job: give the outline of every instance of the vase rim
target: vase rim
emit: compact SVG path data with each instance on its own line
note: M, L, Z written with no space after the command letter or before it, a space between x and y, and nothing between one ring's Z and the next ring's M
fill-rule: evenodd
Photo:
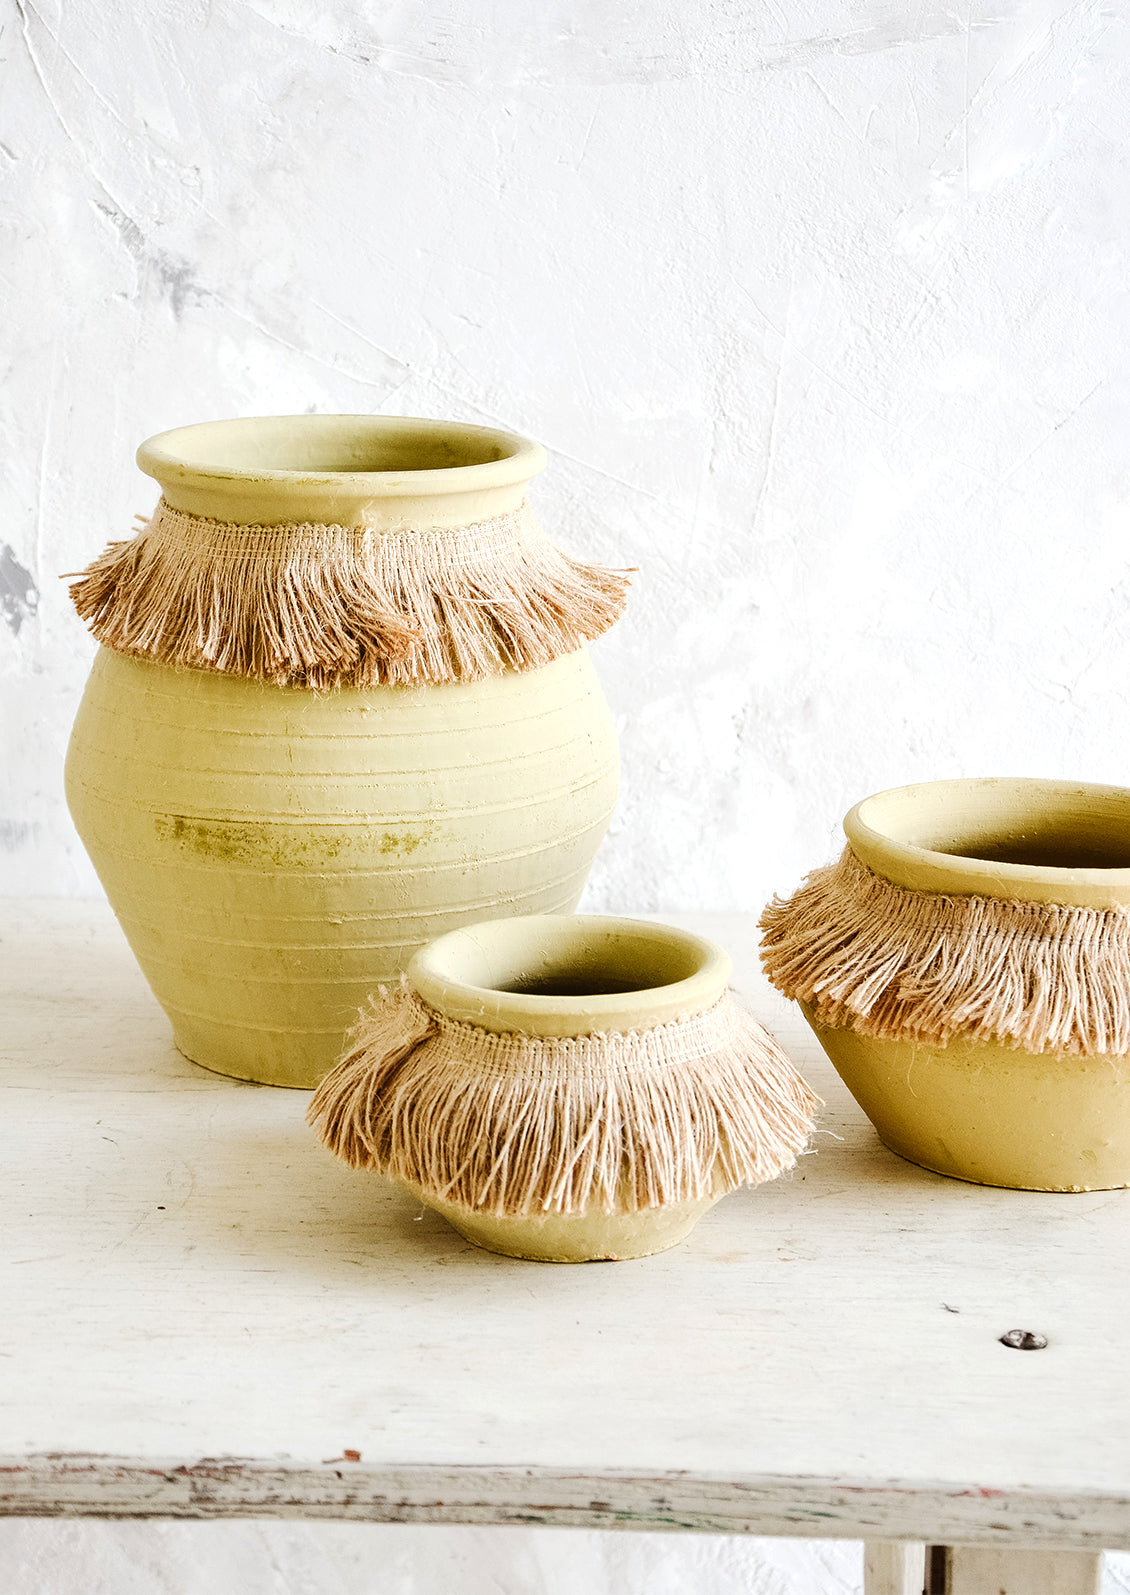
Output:
M320 494L369 500L440 497L483 493L525 484L546 467L546 452L539 443L505 430L461 422L404 416L307 414L258 416L199 422L158 433L140 444L136 457L140 470L155 478L166 492L215 490L252 496L289 492L316 499Z
M917 890L1099 908L1130 906L1130 789L1097 783L1028 777L976 777L925 782L887 789L858 802L842 822L851 851L872 871L893 883Z
M417 951L408 968L407 981L423 1000L446 1017L500 1033L514 1032L545 1037L581 1036L602 1031L639 1031L707 1010L725 993L732 971L730 956L717 944L690 931L651 921L599 915L540 915L491 920L450 932ZM540 991L521 987L616 984L622 989Z

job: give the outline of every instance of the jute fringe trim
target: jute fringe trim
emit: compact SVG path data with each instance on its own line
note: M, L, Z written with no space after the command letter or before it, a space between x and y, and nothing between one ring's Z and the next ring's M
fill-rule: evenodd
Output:
M762 915L762 960L770 981L788 997L813 1003L818 1021L875 1038L943 1045L955 1037L1000 1042L1033 1052L1083 1056L1130 1054L1130 912L971 896L952 896L902 888L874 875L847 849L836 864L814 871L790 900L775 900Z
M321 690L335 687L482 679L506 669L525 670L545 665L605 632L623 612L628 574L575 562L550 544L528 507L467 526L385 532L323 524L239 525L183 514L163 501L133 540L114 543L69 587L76 608L101 644L131 656Z
M328 1147L355 1169L373 1169L475 1212L526 1217L540 1213L576 1213L598 1205L606 1212L640 1210L724 1193L743 1183L760 1184L790 1167L804 1146L819 1102L766 1031L728 996L703 1014L630 1034L608 1033L559 1040L502 1034L444 1018L403 986L374 998L352 1034L352 1049L320 1084L307 1115Z

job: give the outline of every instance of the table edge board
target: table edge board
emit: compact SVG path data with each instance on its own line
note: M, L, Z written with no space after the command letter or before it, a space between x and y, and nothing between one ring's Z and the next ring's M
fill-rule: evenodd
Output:
M237 1458L137 1458L76 1454L0 1457L0 1516L336 1519L393 1523L501 1524L802 1537L882 1539L1077 1549L1130 1549L1130 1492L967 1489L945 1484L873 1483L832 1477L726 1476L674 1471L658 1473L509 1466L368 1465L341 1457L317 1464Z

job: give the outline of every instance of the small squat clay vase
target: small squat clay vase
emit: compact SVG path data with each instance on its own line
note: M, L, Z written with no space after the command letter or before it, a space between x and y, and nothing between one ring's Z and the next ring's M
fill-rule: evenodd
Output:
M112 545L71 590L102 644L74 726L65 770L70 811L136 957L188 1058L224 1074L277 1085L313 1087L340 1054L344 1033L370 990L403 969L416 947L443 931L493 913L569 910L575 907L616 798L618 766L613 723L583 641L610 625L623 602L623 576L565 559L540 532L524 498L546 455L536 443L488 428L405 418L308 415L206 423L150 438L137 459L164 491L157 512L134 541Z
M309 1112L327 1144L354 1167L375 1169L406 1187L478 1247L515 1257L560 1262L626 1259L662 1251L680 1242L707 1209L735 1186L770 1179L793 1163L806 1141L817 1102L765 1030L727 994L731 962L721 947L688 932L647 922L592 916L541 916L485 923L443 936L414 955L402 990L381 997L355 1032L356 1047L322 1083Z
M1109 1189L1130 1186L1130 790L1052 780L990 778L932 782L885 791L856 805L843 822L849 849L837 865L815 873L793 898L766 910L764 959L771 979L800 1005L831 1061L889 1149L924 1168L985 1185L1052 1191Z

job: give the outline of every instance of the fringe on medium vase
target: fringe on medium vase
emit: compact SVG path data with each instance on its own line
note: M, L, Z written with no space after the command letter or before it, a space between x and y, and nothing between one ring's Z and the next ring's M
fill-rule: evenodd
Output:
M792 1166L805 1145L819 1102L768 1033L727 995L707 1012L642 1031L557 1039L498 1033L441 1016L404 986L374 998L352 1035L352 1049L322 1081L307 1116L328 1147L355 1169L372 1169L450 1203L498 1216L646 1209L725 1193L743 1183L760 1184Z
M174 666L188 666L320 690L336 687L480 679L504 670L541 667L607 631L623 611L629 575L568 559L545 536L528 506L466 526L383 531L322 524L244 525L220 522L173 510L164 500L132 540L113 543L69 588L76 608L101 643L119 652Z
M789 900L776 899L762 914L762 960L770 981L788 997L812 1004L818 1022L874 1038L944 1045L954 1037L1000 1042L1030 1051L1082 1056L1130 1054L1130 915L1127 911L931 893L891 884L866 868L848 848L836 864L814 871Z

